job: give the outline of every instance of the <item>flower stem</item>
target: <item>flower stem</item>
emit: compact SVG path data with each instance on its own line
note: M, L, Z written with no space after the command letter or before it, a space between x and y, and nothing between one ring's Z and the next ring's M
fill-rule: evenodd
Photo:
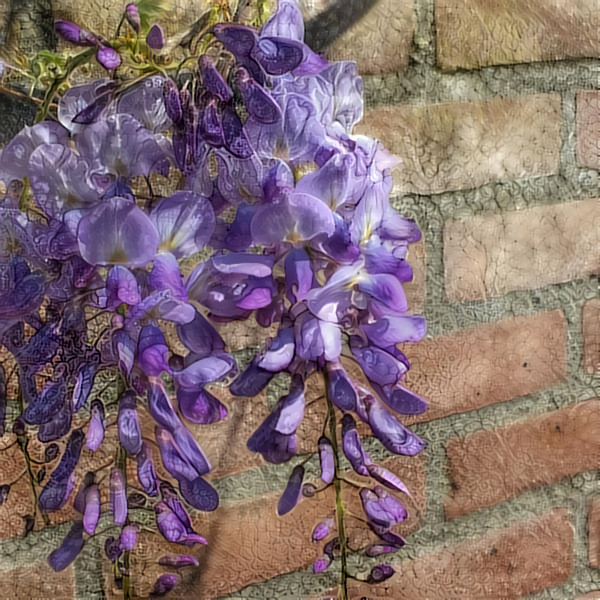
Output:
M123 570L122 568L123 596L124 600L130 600L134 597L134 593L130 573L130 551L126 549L123 553ZM127 451L120 445L118 452L117 466L122 472L125 482L125 486L127 486Z
M348 549L348 540L346 531L344 518L346 510L343 502L342 493L342 480L340 476L340 471L336 425L336 419L335 410L331 399L327 396L329 430L330 441L332 445L334 457L334 480L333 480L336 497L336 503L335 508L339 542L340 546L341 568L338 595L338 600L348 600L347 580L348 578L347 559ZM327 386L327 373L324 372L325 381Z

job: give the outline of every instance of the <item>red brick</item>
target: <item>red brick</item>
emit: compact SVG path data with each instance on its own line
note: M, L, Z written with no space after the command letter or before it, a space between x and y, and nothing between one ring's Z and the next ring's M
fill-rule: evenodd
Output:
M583 596L580 596L575 599L577 600L600 600L600 590L596 590L588 593Z
M495 600L523 597L537 591L558 585L567 579L573 567L573 530L565 509L555 509L549 513L526 522L518 522L504 528L447 547L440 552L425 555L413 560L404 560L394 566L397 572L391 579L375 586L356 584L351 586L350 599L355 600L366 597L370 600L446 600L450 599ZM318 598L336 598L334 592Z
M444 69L465 68L476 68L489 65L544 61L568 58L600 57L600 22L596 0L565 0L550 2L546 0L505 0L501 2L486 0L436 0L435 13L437 40L437 62Z
M368 9L361 11L365 14L348 28L344 29L344 20L336 19L332 26L342 25L342 29L325 51L326 56L331 60L351 60L357 62L359 73L367 75L376 74L393 73L405 70L408 65L415 27L414 0L380 0L370 4ZM337 3L331 0L316 0L309 3L302 3L305 17L323 20L323 13ZM344 5L345 13L362 6L358 3L353 5ZM324 26L328 28L328 23L324 21Z
M588 515L588 557L590 566L595 569L600 569L600 496L596 496L591 502Z
M580 165L594 169L600 169L600 91L594 90L580 91L577 95L576 121L577 137L577 159Z
M600 272L600 199L589 199L570 203L537 207L491 215L479 215L462 220L450 221L444 226L444 253L445 291L451 302L463 302L503 295L511 291L535 289L584 277Z
M276 516L276 506L281 492L270 494L250 502L241 502L218 508L214 513L200 513L195 523L196 530L207 538L209 546L193 549L200 562L200 568L190 571L189 576L169 597L184 599L200 597L207 600L234 592L251 583L264 581L281 574L290 572L310 565L322 552L323 543L313 544L310 539L313 528L324 518L334 513L334 491L330 488L325 492L301 502L292 512L282 517ZM415 530L425 510L425 466L423 457L409 458L397 457L383 463L401 477L412 492L414 503L404 496L410 518L397 529L399 533L406 534ZM134 574L138 595L146 593L160 571L152 562L161 554L178 550L177 546L167 544L157 536L145 536L135 554ZM356 521L349 527L352 544L358 548L375 540L363 524ZM357 514L361 512L357 492L346 487L346 500ZM365 482L363 478L350 476L350 480ZM110 574L106 570L106 580L110 581Z
M412 365L407 377L407 386L430 399L429 409L421 416L408 422L433 420L452 414L468 411L547 388L564 379L566 368L566 323L563 313L558 310L500 321L428 339L404 349Z
M479 102L460 102L431 105L408 105L380 106L366 113L364 120L356 128L357 132L380 139L388 149L404 161L393 170L395 189L400 192L427 194L464 189L473 189L494 181L504 181L556 173L559 165L561 100L558 94L540 94L488 100Z
M519 423L491 430L482 430L468 436L464 440L454 439L449 442L446 450L448 458L450 479L453 491L445 502L446 517L452 518L480 508L493 505L528 490L555 483L564 477L597 468L600 463L600 400L594 399L565 407Z
M583 315L584 361L585 370L590 374L600 371L600 299L594 299L587 301L583 308Z

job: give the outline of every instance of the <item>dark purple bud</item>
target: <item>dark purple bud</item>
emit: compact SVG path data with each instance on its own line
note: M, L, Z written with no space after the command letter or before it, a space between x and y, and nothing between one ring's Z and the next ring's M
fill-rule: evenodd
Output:
M99 63L106 69L110 71L115 69L121 65L121 59L119 54L116 50L109 46L103 45L97 50L96 57Z
M113 563L120 557L122 553L122 549L120 545L120 540L116 539L113 537L109 537L105 543L105 553L108 559Z
M48 384L39 396L34 397L23 413L23 418L27 423L39 425L50 421L55 414L59 411L64 404L67 391L67 387L63 380L58 382Z
M72 123L83 124L90 124L95 123L108 105L112 98L112 94L106 93L101 96L92 101L92 102L79 112L72 118Z
M378 485L372 490L364 488L360 491L360 495L364 511L371 525L375 526L375 530L386 530L407 518L407 512L404 506L393 496L388 493Z
M370 458L364 450L361 443L359 434L356 429L356 423L351 415L345 414L342 419L342 432L343 450L346 457L355 471L361 475L368 475L367 465L371 463Z
M175 82L171 79L166 79L163 85L163 95L165 107L167 114L177 128L183 125L183 113L179 91Z
M6 484L0 486L0 506L2 506L6 501L8 497L10 490L10 485Z
M54 29L57 34L67 41L76 45L83 46L93 46L99 43L98 39L92 34L71 21L63 20L56 20L54 23Z
M37 437L40 442L45 443L56 440L64 436L70 431L72 418L72 413L70 408L66 402L59 411L47 422L39 426Z
M241 396L254 397L263 390L275 375L275 373L262 368L257 365L261 361L255 358L246 369L229 387L229 391L236 396Z
M209 144L218 147L224 146L224 133L222 119L215 100L213 98L207 105L201 113L201 119L199 125L199 133L202 139Z
M290 71L299 65L304 57L303 44L296 41L265 37L260 40L253 54L257 61L265 70L269 75L282 75Z
M226 49L238 58L248 57L258 39L258 36L254 29L248 26L231 23L220 23L213 26L213 32L219 41L224 45Z
M197 477L192 480L184 479L180 479L179 484L179 488L182 496L190 505L199 510L204 511L213 511L218 507L219 499L217 492L212 486L201 477Z
M373 568L367 580L368 583L373 584L379 583L384 581L388 579L394 575L395 571L390 565L382 564L383 565L378 565Z
M292 510L298 503L302 497L301 491L305 470L302 465L297 465L293 470L286 487L279 501L277 509L277 513L279 516L283 516Z
M45 447L45 459L48 463L49 462L53 461L58 455L59 451L59 447L56 443L52 443Z
M60 462L51 475L49 480L43 489L39 497L39 504L41 509L47 512L57 511L64 506L72 490L73 486L71 479L72 474L79 459L83 443L84 435L81 429L77 429L72 432Z
M124 475L120 469L116 467L112 469L110 477L110 501L113 518L115 524L121 526L125 525L127 518L127 506L126 487Z
M237 71L235 78L236 85L240 92L249 115L259 122L266 124L272 124L276 122L280 119L282 114L279 106L268 91L262 87L251 77L245 69L241 68Z
M318 524L314 529L312 535L312 540L316 542L321 540L325 538L330 532L334 525L334 522L332 518L328 518Z
M202 77L203 86L207 91L216 96L222 101L227 102L233 97L233 93L231 89L224 79L220 72L216 68L211 58L208 55L204 54L199 58L199 66Z
M137 457L137 470L138 478L142 487L147 494L151 496L156 496L158 492L157 479L151 448L143 441L141 449Z
M136 33L139 33L141 28L141 21L139 12L138 7L133 3L131 3L126 6L125 12L125 16L128 22L132 28Z
M164 573L158 577L155 583L151 593L151 597L163 597L179 584L182 578L179 575L171 573Z
M176 555L170 554L162 557L158 560L158 564L165 566L177 568L187 566L198 566L199 564L197 558L191 555Z
M104 438L105 425L104 424L104 408L102 402L98 400L93 400L91 407L91 416L88 429L86 436L86 446L94 452L98 449Z
M136 407L135 393L130 391L125 393L121 396L119 404L118 425L119 438L122 446L131 454L135 455L141 450L142 444L142 436L139 418Z
M322 436L319 440L318 445L320 462L321 472L321 478L323 482L329 485L333 480L335 472L335 459L332 445L328 438Z
M52 552L48 558L49 565L57 572L62 571L73 562L80 552L84 544L83 537L83 523L77 520L72 526L69 532L62 542L61 546Z
M163 48L165 43L164 34L163 30L158 24L154 24L147 35L146 40L148 47L154 50L159 50Z
M241 121L234 108L229 105L224 109L222 122L225 146L236 158L249 158L254 152Z
M86 360L79 367L76 374L72 400L72 412L77 412L86 402L93 387L98 367L98 363Z

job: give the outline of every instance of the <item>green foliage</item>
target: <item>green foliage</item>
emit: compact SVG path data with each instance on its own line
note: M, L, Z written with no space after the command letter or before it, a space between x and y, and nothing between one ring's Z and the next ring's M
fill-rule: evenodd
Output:
M146 30L166 13L169 8L169 2L166 0L137 0L135 3L139 11L142 27L142 29Z

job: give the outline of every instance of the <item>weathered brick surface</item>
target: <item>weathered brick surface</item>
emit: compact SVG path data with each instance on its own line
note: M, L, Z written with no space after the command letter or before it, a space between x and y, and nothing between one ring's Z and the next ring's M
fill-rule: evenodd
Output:
M407 376L407 385L431 400L429 408L418 420L425 421L475 409L547 388L564 378L566 366L566 322L562 312L557 310L526 317L519 317L479 326L426 340L404 349L412 364Z
M588 521L587 525L588 529L588 555L589 565L593 568L600 569L600 496L595 496L590 504L588 516Z
M555 173L558 167L560 143L560 98L556 93L506 98L497 98L483 102L450 103L424 106L408 105L383 106L366 113L364 121L356 128L362 133L381 139L387 148L402 158L403 162L394 169L395 183L400 191L426 194L454 190L475 188L487 183Z
M270 494L258 499L221 507L213 514L199 513L195 523L196 530L207 538L208 546L191 550L199 559L201 567L187 571L185 582L168 597L180 599L200 597L207 600L233 592L251 583L266 580L283 573L288 573L311 564L322 552L323 543L313 544L310 538L313 529L322 519L332 515L335 506L333 491L330 487L326 492L301 502L292 512L282 517L276 516L276 507L280 494ZM423 458L407 458L397 457L382 463L401 477L411 491L414 500L404 498L410 517L396 529L399 533L406 534L415 530L425 510L425 466ZM161 569L152 563L161 555L170 551L181 552L181 547L167 544L157 536L145 536L135 554L134 572L138 595L146 593ZM375 540L362 523L348 519L351 541L356 548ZM359 515L361 510L356 490L349 492L347 487L345 500ZM106 571L106 582L110 589L110 573ZM366 481L359 477L351 475L353 481Z
M356 61L360 73L367 75L374 74L392 73L405 70L408 65L415 25L414 0L377 0L370 2L351 0L341 3L330 0L317 0L312 2L300 2L306 17L319 20L322 24L321 30L314 33L315 41L311 40L320 50L321 42L333 39L333 43L325 44L327 57L331 60L349 60ZM357 17L350 16L353 11L358 12Z
M583 326L584 348L584 363L585 369L588 373L592 374L600 370L600 299L592 299L585 303L583 310Z
M594 90L580 91L577 95L576 113L577 159L580 165L594 169L600 169L600 91Z
M449 300L461 302L481 299L491 296L500 296L514 290L536 289L600 272L600 199L590 199L570 203L543 206L491 215L480 215L463 220L449 221L444 228L444 252L445 290Z
M437 37L437 59L440 66L447 69L462 68L476 68L489 65L600 56L600 15L596 0L531 0L525 3L518 0L504 0L500 3L487 0L436 0L435 14Z
M450 479L453 491L445 502L446 515L450 518L462 515L482 507L490 506L530 489L557 482L564 477L597 468L600 463L600 400L595 399L575 404L513 425L490 430L482 430L468 436L463 440L452 439L447 446Z
M351 586L350 600L358 600L365 597L371 600L443 600L463 598L482 600L496 600L508 598L519 598L539 590L556 586L568 578L573 566L573 531L566 509L556 509L549 513L526 522L518 522L499 530L491 531L482 536L449 546L440 552L425 555L413 560L403 561L395 565L397 573L385 583L374 586L359 584ZM334 594L318 598L335 598Z
M45 561L40 561L35 563L6 572L0 572L0 598L4 599L27 600L49 600L54 599L59 600L76 600L74 574L74 570L72 565L57 574Z
M588 593L582 596L580 596L575 600L600 600L600 590L596 590Z

